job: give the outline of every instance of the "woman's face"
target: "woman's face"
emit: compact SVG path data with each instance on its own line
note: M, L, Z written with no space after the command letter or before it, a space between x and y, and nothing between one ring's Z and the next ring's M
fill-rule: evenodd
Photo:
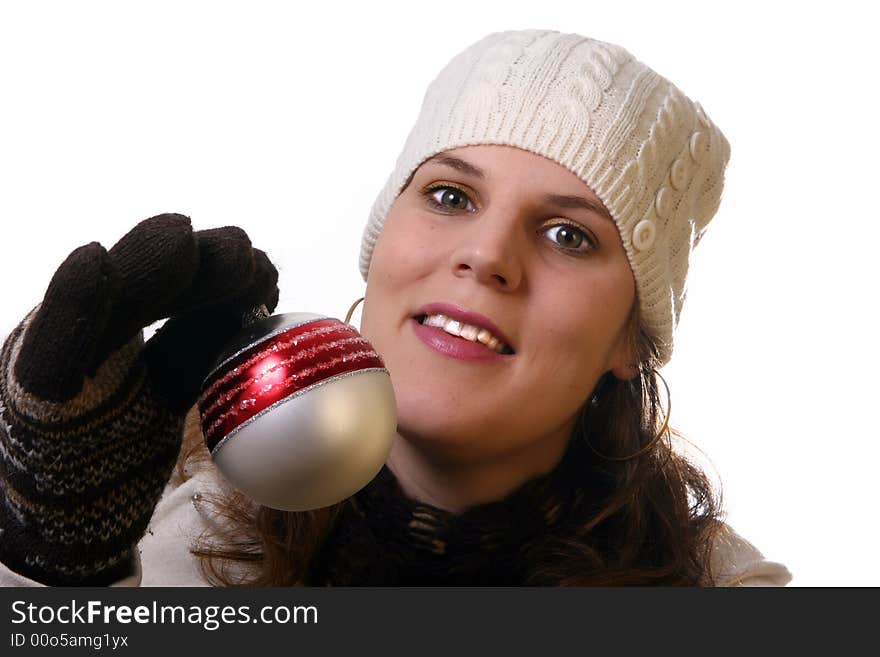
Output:
M398 433L410 442L449 459L473 462L540 448L541 442L567 443L578 411L604 373L610 370L621 379L631 377L626 324L635 299L634 280L616 227L598 197L575 175L549 159L510 146L484 145L451 149L423 163L391 207L372 257L360 330L380 354L389 370L398 406ZM419 324L427 305L449 304L488 319L509 343L513 353L502 354L436 327ZM470 316L468 323L480 325L481 319Z

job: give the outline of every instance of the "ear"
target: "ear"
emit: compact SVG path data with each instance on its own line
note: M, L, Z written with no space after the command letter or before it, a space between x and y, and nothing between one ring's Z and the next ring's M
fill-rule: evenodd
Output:
M623 381L632 379L639 375L638 355L634 352L629 333L630 329L626 326L621 332L615 345L611 352L608 369L616 378Z
M638 365L634 363L629 363L624 365L617 365L611 368L610 370L615 377L620 380L629 380L635 378L639 372Z

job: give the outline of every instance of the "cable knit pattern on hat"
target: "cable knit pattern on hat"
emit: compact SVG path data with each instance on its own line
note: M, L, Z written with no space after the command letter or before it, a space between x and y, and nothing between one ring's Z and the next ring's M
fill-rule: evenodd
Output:
M594 191L614 217L635 278L638 299L647 331L658 343L662 364L672 356L674 331L687 293L686 280L690 255L718 208L730 149L726 139L697 103L619 46L572 34L538 30L492 33L453 58L428 87L419 116L392 173L373 205L363 236L360 257L360 272L366 281L372 253L390 207L420 163L441 152L470 145L491 144L515 146L553 160L574 173Z

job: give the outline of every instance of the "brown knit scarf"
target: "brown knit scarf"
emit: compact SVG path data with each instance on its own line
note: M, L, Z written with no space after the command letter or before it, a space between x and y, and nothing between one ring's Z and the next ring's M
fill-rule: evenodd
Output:
M527 481L502 500L476 506L457 514L419 502L405 495L393 473L385 466L371 483L349 500L336 527L310 572L308 584L345 586L456 585L493 586L543 584L530 576L530 566L548 538L564 532L573 520L585 496L578 473L584 462L586 446L573 439L560 463L550 472Z

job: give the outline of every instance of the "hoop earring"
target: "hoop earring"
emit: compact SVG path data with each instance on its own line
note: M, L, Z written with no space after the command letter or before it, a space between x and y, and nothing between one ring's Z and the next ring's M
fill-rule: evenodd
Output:
M662 382L666 390L667 396L667 408L665 418L660 430L652 440L645 446L629 456L621 457L614 457L605 455L597 451L588 440L585 441L592 451L601 458L611 461L626 461L635 458L652 449L666 432L668 428L671 411L671 395L669 387L664 378L655 368L650 369Z
M365 297L361 297L354 302L349 309L346 315L344 322L345 324L349 324L349 321L354 311L358 304L364 301Z

